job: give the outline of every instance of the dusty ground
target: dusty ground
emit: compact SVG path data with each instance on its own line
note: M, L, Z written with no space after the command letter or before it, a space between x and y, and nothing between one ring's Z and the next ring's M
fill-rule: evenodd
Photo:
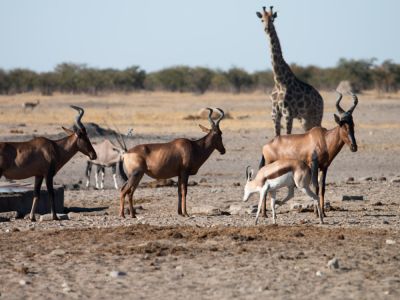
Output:
M52 97L33 95L0 97L0 134L3 140L24 140L36 134L50 136L60 132L60 125L69 126L75 113L67 106L73 103L86 107L85 122L116 124L124 131L133 126L136 136L127 142L132 146L142 142L163 141L182 136L197 138L202 135L196 123L207 125L207 121L182 119L205 106L221 107L233 117L220 122L227 153L223 156L215 152L193 179L199 184L189 187L188 208L191 218L181 218L176 215L177 196L176 187L150 188L142 187L136 192L138 218L121 220L117 217L118 192L112 189L111 177L107 177L105 191L93 190L65 191L65 204L71 220L31 223L26 220L13 220L0 223L0 299L43 298L151 298L254 299L259 297L296 298L317 298L397 299L400 295L400 216L399 201L400 183L390 181L400 175L399 151L400 147L400 100L397 94L383 97L370 94L360 95L360 102L354 114L359 152L351 153L345 146L328 171L327 199L331 206L325 225L319 225L312 212L297 212L290 209L291 203L306 201L301 195L296 193L296 198L278 209L278 226L271 226L269 217L254 227L254 215L249 212L249 207L257 202L256 196L243 204L241 200L246 165L257 166L262 144L273 135L269 101L264 94L241 95L211 94L196 96L186 94L148 93L97 97L56 95ZM83 181L85 159L80 153L59 172L54 181L61 184ZM324 127L333 127L334 94L324 94L325 104ZM42 104L31 112L23 112L20 103L40 98ZM331 271L326 263L334 257L339 260L339 268ZM342 195L363 196L363 201L342 201ZM197 213L202 209L212 206L215 213ZM237 214L229 214L231 206L242 207ZM112 277L111 271L120 271L120 276ZM351 105L349 99L345 99L343 106ZM351 175L356 181L345 183ZM374 177L366 182L362 177Z

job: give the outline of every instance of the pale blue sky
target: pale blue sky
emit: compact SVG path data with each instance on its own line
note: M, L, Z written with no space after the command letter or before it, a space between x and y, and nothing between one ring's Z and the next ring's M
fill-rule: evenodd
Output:
M385 58L400 63L400 0L283 0L279 1L243 0L203 0L199 1L183 0L48 0L0 0L0 68L9 69L20 67L41 71L52 70L58 63L67 62L86 63L90 66L101 68L111 67L120 69L137 64L148 72L175 65L203 66L226 69L236 66L252 71L270 68L269 48L261 23L254 13L264 5L273 5L279 14L275 22L286 61L303 65L334 66L340 57L357 59L376 57L380 63Z

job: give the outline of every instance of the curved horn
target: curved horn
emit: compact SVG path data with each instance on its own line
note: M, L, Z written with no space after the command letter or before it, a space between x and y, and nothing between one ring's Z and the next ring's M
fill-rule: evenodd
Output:
M342 114L346 112L341 108L340 103L340 102L342 98L342 94L336 90L336 92L338 95L338 97L336 103L336 107L339 113Z
M352 113L357 105L358 103L358 98L355 93L350 92L351 97L352 95L353 101L354 102L352 107L348 110L348 113L352 114Z
M211 126L215 126L215 124L211 117L212 113L213 113L213 109L212 109L208 107L205 109L209 110L209 112L208 119L211 125Z
M215 126L219 126L219 122L224 118L224 114L225 115L223 110L219 108L216 108L216 110L220 113L220 117L215 121Z
M252 166L248 165L246 168L246 179L249 179L249 168Z
M84 125L82 124L81 120L84 114L84 110L80 107L74 105L70 105L70 107L78 111L78 116L76 116L75 121L76 126L80 129L84 129Z

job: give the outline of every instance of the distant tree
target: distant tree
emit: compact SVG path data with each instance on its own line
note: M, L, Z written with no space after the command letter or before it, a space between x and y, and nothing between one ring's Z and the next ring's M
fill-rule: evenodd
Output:
M374 63L375 59L367 59L355 60L353 59L349 60L341 58L338 63L336 69L336 73L338 83L343 80L349 80L354 86L356 90L362 90L370 88L373 86L373 82L371 69Z
M260 89L266 91L272 89L274 85L274 81L273 74L271 70L266 70L268 71L260 71L256 72L252 75L255 88L258 89Z
M160 85L161 89L170 91L175 92L184 92L190 90L190 71L189 67L183 66L175 66L177 67L172 67L161 70L156 73L157 81Z
M40 74L39 73L38 83L38 87L42 95L46 95L48 96L52 95L55 90L59 87L59 80L57 75L53 72L45 72Z
M395 92L399 89L400 83L400 65L394 63L390 60L385 60L382 64L377 66L373 69L372 76L374 83L376 89L383 92Z
M215 71L211 81L211 85L210 88L215 91L222 92L228 92L232 90L232 86L230 82L224 72L220 70L216 70L218 71Z
M14 93L19 93L30 92L34 90L37 84L38 80L38 75L34 72L30 70L26 69L13 69L15 70L11 70L8 74L9 81L10 83L9 92Z
M198 67L191 70L191 85L194 92L202 94L206 92L210 87L214 73L213 71L207 68L202 67Z
M11 84L8 73L2 69L0 69L0 94L8 94L10 89Z
M234 67L235 68L232 68L226 72L226 76L233 88L235 93L239 93L241 92L243 88L248 88L252 85L253 81L251 76L244 70L243 69Z
M66 93L75 93L73 94L80 93L79 88L82 84L80 76L81 76L81 71L86 68L85 64L64 63L57 65L55 69L55 73L59 76L59 81L60 91Z

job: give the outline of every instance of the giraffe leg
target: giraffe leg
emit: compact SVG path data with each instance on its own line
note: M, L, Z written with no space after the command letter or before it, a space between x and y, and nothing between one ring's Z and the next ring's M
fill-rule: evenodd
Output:
M292 130L293 122L293 118L290 113L289 113L285 115L285 119L286 131L287 134L291 134Z
M279 109L278 105L273 104L272 112L271 114L272 118L275 128L275 136L279 136L280 135L281 125L281 120L282 114L280 110Z

